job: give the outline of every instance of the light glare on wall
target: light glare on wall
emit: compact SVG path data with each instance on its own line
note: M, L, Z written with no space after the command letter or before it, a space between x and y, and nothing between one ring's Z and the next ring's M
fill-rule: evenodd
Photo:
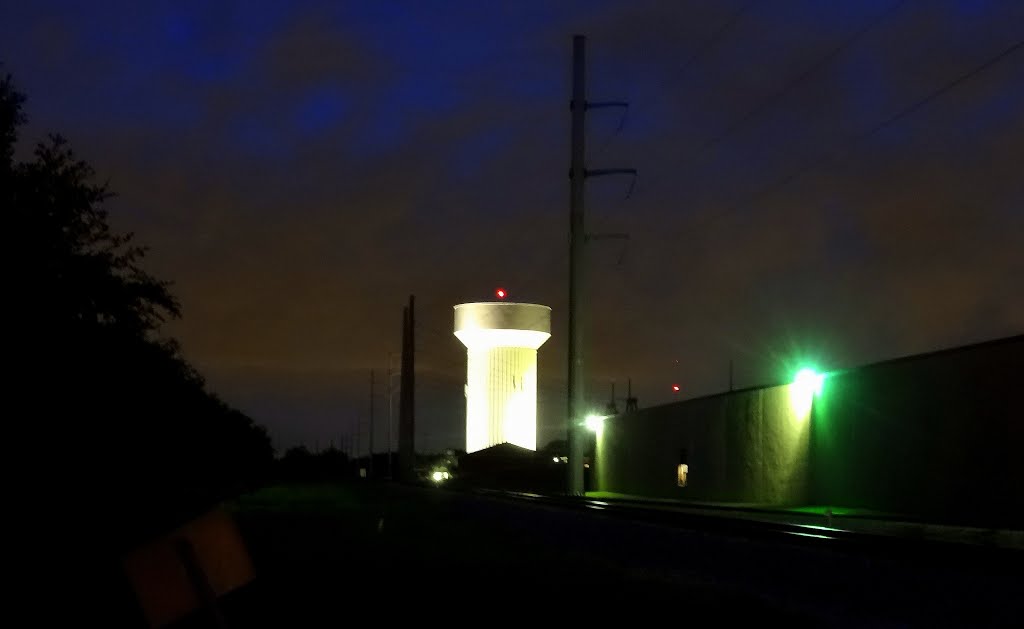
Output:
M821 393L825 375L817 372L810 368L804 368L798 371L794 379L794 383L806 393L817 395Z
M604 425L605 416L597 415L588 415L585 419L585 425L587 429L595 433L601 431Z
M803 368L797 372L790 386L790 398L793 411L798 419L806 419L811 412L814 398L822 392L825 375L810 368Z

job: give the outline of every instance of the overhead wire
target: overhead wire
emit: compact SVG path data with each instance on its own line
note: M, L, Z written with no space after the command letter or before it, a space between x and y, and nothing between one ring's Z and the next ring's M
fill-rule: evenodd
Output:
M697 46L680 66L673 71L676 79L685 74L694 64L722 42L737 26L748 11L756 4L755 0L750 0L739 5L706 39ZM653 110L666 96L666 91L662 88L651 101L645 104L648 109ZM638 177L634 177L629 196L631 196L634 188L639 187ZM666 79L661 85L675 85L675 81Z
M719 44L740 21L743 15L756 3L752 0L742 4L716 29L698 46L675 72L677 76L685 72L710 50ZM650 106L657 104L659 99L654 99ZM659 98L664 97L664 91L662 91Z
M883 11L871 19L818 60L810 65L801 73L782 85L780 89L772 93L766 98L738 118L719 133L702 144L697 152L702 153L719 144L753 119L759 114L774 104L809 78L829 65L843 53L852 47L863 37L887 19L905 4L906 0L896 0Z
M760 190L750 198L725 210L705 218L693 233L699 233L724 216L731 214L782 187L810 171L840 163L848 159L853 147L881 132L904 121L928 105L984 71L1020 50L1024 42L1015 42L995 55L987 59L889 116L848 139L846 149L838 156L834 150L830 150L812 160L805 163L799 168ZM827 55L788 82L755 107L749 110L719 133L705 142L700 149L701 153L718 145L750 122L766 109L778 102L787 94L819 72L860 41L871 31L901 8L905 2L898 0L866 23L840 44L830 50Z
M693 152L684 159L678 167L694 164L709 150L719 145L747 125L759 115L817 74L862 40L865 36L884 22L899 10L907 0L895 0L887 8L868 20L860 27L832 48L824 55L806 67L804 71L782 84L780 88L741 115L719 132L706 140Z
M676 76L683 74L698 60L722 41L729 32L736 26L747 11L756 3L752 0L748 0L735 9L703 42L699 44L687 58L675 71ZM616 130L604 140L597 151L593 153L594 157L602 154L623 129L628 118L628 107L622 113ZM633 196L639 185L639 174L634 174L631 178L625 195L616 203L616 208L620 207ZM618 253L616 267L621 266L629 248L628 238ZM663 90L647 107L653 107L665 95Z
M908 119L929 105L992 67L1024 49L1024 39L1013 43L936 88L850 138L840 155L829 152L807 162L797 169L764 188L743 204L736 204L726 211L710 216L691 232L703 234L711 224L749 204L781 188L801 176L816 169L840 164L849 158L855 146L877 134ZM915 251L915 256L929 255L940 249L949 250L951 237L947 237L932 241L924 251L920 250Z
M852 147L890 127L905 120L939 98L960 86L975 76L983 72L1024 48L1024 38L1013 43L999 52L930 92L877 123L850 137L838 156L834 150L827 150L804 162L801 166L762 188L742 203L737 203L705 220L700 227L705 229L725 216L734 213L756 201L761 199L807 173L829 165L835 165L846 160L852 152Z

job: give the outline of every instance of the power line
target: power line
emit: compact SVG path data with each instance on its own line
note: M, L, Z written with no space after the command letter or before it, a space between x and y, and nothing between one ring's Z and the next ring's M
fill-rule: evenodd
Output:
M703 152L717 145L802 83L810 77L828 65L843 53L857 43L861 38L905 4L905 0L896 0L884 11L872 19L824 56L759 104L741 116L717 135L708 140L700 147L699 152Z
M696 231L702 231L723 217L770 194L803 175L827 164L832 165L840 163L850 155L853 146L906 119L930 103L944 95L1013 54L1024 48L1024 40L1020 40L974 67L878 123L851 137L838 157L834 151L827 151L806 162L800 167L768 185L762 188L743 203L738 203L721 212L713 215L704 221Z
M943 96L1021 49L1024 45L1024 39L1012 44L997 54L989 58L891 115L850 138L841 157L831 157L831 164L837 164L848 158L851 151L850 146L867 139L889 127L900 123L919 111L930 103ZM830 163L830 153L826 153L811 161L762 189L745 202L737 204L721 212L705 218L691 233L703 233L711 224L789 183L800 176L820 166ZM928 250L934 250L946 245L942 242L935 243Z
M724 40L729 33L739 23L746 12L756 3L752 0L742 4L705 39L693 51L687 58L673 73L677 78L685 72L710 50ZM602 144L594 156L601 155L616 136L620 133L624 126L627 118L628 111L624 111L617 128ZM646 106L652 111L667 94L663 88ZM639 188L638 179L635 175L627 194L616 205L620 205L631 197L634 191ZM673 81L665 80L662 85L670 85ZM620 254L620 263L624 254Z
M854 139L853 143L862 140L911 115L931 102L949 92L976 75L986 70L1024 47L1024 40L1019 40L998 54L946 84L875 126Z
M745 3L732 13L728 19L724 22L696 49L677 71L678 75L686 70L692 65L709 50L723 40L728 32L734 28L746 11L752 7L755 2L751 1Z
M681 75L706 53L715 46L725 39L726 35L737 25L743 16L756 2L752 0L743 4L732 13L709 37L705 39L675 71L677 77ZM652 109L665 95L664 89L658 96L649 103L648 107ZM667 80L664 84L670 84Z
M748 1L740 6L707 37L674 72L677 77L683 74L705 54L722 41L729 32L739 23L740 19L753 5L754 1ZM628 117L628 109L623 111L616 129L601 143L599 148L592 156L598 156L602 154L614 138L621 132L625 125ZM649 103L649 107L653 108L666 95L663 89L659 95Z
M895 0L889 7L867 22L850 36L829 51L826 55L810 65L806 70L785 84L777 91L741 116L716 135L710 138L685 160L682 165L692 164L708 150L719 144L801 84L832 62L843 53L855 45L868 33L902 7L906 0ZM726 32L750 6L749 4L740 8L719 30L716 35Z

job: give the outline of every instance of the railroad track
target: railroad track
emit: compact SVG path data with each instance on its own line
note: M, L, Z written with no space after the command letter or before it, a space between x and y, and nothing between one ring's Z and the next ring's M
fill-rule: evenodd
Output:
M735 508L693 507L628 499L600 499L474 488L467 493L507 501L514 501L549 507L591 512L602 516L702 532L772 542L805 545L868 557L880 557L933 563L983 566L988 570L999 569L1018 578L1024 562L1024 551L1014 548L965 542L952 539L938 539L917 534L896 534L889 532L870 532L842 527L842 517L831 526L792 521L781 521L782 512L775 512L775 519L758 516L758 511L745 511Z

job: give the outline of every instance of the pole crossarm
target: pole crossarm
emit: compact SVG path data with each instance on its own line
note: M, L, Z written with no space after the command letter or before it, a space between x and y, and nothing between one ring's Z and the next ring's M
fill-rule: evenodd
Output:
M592 177L621 174L634 175L634 176L638 175L638 170L634 168L608 168L604 169L584 169L584 177Z
M611 240L615 239L622 240L626 240L630 239L629 233L619 232L613 233L605 233L587 234L587 239L592 241L605 240Z

